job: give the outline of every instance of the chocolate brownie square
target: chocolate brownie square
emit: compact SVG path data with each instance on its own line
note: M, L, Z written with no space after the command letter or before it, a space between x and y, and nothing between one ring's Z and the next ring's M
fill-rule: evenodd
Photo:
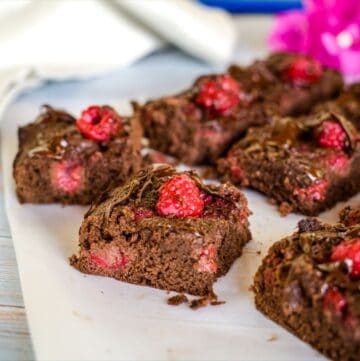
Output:
M360 359L360 222L347 226L343 224L330 225L322 223L316 219L305 219L300 221L298 231L276 243L272 246L257 272L254 281L255 302L257 309L270 319L282 326L307 343L334 361L354 361Z
M230 144L239 137L248 126L252 125L261 124L266 120L266 115L261 110L251 106L251 86L247 94L228 74L203 76L197 79L190 89L178 95L168 96L147 102L144 106L135 105L135 113L139 111L145 134L149 139L150 147L175 157L184 163L191 165L206 163L212 163L223 153L227 150Z
M291 211L296 211L309 215L316 215L320 212L332 206L337 202L345 200L360 191L360 139L359 134L352 124L339 114L327 112L321 112L300 118L292 118L288 117L275 119L272 124L261 127L249 129L248 134L231 149L226 157L218 162L219 173L236 184L251 187L264 193L272 200L279 204L281 212L285 214Z
M16 184L16 190L18 198L21 203L46 203L59 202L65 204L90 204L98 194L109 186L111 182L121 182L140 169L141 157L140 153L142 132L139 120L135 117L131 118L121 117L110 106L92 106L85 110L78 120L64 111L45 106L36 121L19 129L19 150L15 159L13 172Z
M187 164L194 164L213 163L218 157L226 152L232 143L238 139L249 126L266 124L274 114L294 114L306 112L318 101L336 96L339 92L343 85L341 76L337 72L322 68L320 64L311 59L299 56L281 54L272 56L265 61L257 62L249 67L232 66L226 74L202 76L187 90L177 95L165 97L147 102L143 107L135 106L140 115L146 135L149 139L152 148L176 157L181 161Z
M225 275L234 261L241 255L243 246L250 240L248 217L250 213L244 195L236 188L229 184L217 186L204 184L194 172L179 172L168 166L146 168L122 185L104 193L86 214L80 229L80 249L79 256L72 256L70 263L84 273L106 276L130 283L198 295L207 295L212 293L212 286L219 276Z

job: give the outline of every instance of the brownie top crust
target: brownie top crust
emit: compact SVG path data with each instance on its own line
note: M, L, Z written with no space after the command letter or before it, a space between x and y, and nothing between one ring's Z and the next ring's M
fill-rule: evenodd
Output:
M259 88L254 87L252 78L247 74L236 82L229 74L212 74L199 77L189 89L178 94L162 97L156 100L151 100L146 103L143 108L135 105L135 109L143 111L144 123L147 127L153 122L166 125L166 117L181 117L186 116L188 122L193 124L202 123L208 124L210 129L218 127L225 130L238 127L237 121L242 119L246 116L252 117L252 124L263 123L266 116L260 109L253 110L253 105L259 97Z
M123 140L128 138L132 132L130 130L131 126L130 119L125 117L121 117L122 128L117 134L107 141L100 142L85 136L79 129L76 124L76 119L67 112L53 108L45 104L42 112L34 122L19 129L19 152L16 162L25 157L48 157L54 159L61 159L66 158L68 159L77 158L80 153L85 156L94 154L99 151L103 153L109 151L109 144L123 143ZM111 107L105 106L105 108L112 109Z
M118 208L125 208L129 210L128 218L138 221L151 222L155 222L157 226L161 226L168 227L169 221L176 225L182 225L186 227L199 223L199 220L205 220L210 223L231 219L233 217L239 217L236 221L242 220L245 222L250 213L247 207L247 202L245 196L235 187L228 183L221 185L205 185L194 171L180 172L169 166L165 165L159 166L153 166L142 170L123 185L105 192L97 200L91 207L85 216L85 218L92 216L98 217L105 221L111 218L114 211ZM160 193L162 186L177 177L185 177L186 181L192 182L199 191L199 197L201 200L201 212L188 216L172 214L163 214L158 208ZM196 196L190 196L192 203Z
M314 115L300 118L276 118L272 123L260 128L251 128L245 137L236 144L229 152L228 158L245 155L255 161L265 160L271 162L282 162L294 168L290 173L295 177L292 181L300 185L311 183L316 179L346 174L350 162L354 154L360 151L360 137L355 127L340 114L328 112L321 112ZM331 142L326 142L331 138Z

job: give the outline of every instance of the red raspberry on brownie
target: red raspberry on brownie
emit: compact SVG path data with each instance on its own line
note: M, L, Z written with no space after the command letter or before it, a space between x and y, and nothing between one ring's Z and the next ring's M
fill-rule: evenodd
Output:
M224 113L230 110L234 107L240 102L241 96L241 92L239 84L231 77L228 75L220 75L220 76L205 78L200 81L199 86L199 90L198 94L196 98L196 102L204 106L204 107L212 109L220 113Z
M314 59L306 57L298 56L300 57L295 57L284 71L283 76L284 79L289 81L298 86L307 86L312 84L318 81L322 75L323 71L320 63Z
M82 133L87 137L96 141L108 141L111 137L116 135L122 128L122 119L115 111L115 110L108 106L93 106L95 105L89 107L83 111L80 118L76 122L77 126Z
M110 189L94 204L86 215L80 229L80 255L71 257L71 263L82 272L108 276L127 282L169 290L199 295L205 295L212 292L212 286L218 277L226 274L232 264L240 255L244 246L251 238L247 216L249 212L244 195L235 187L229 184L217 185L207 185L193 172L179 172L167 165L143 170L120 186ZM205 202L207 207L211 207L212 203L232 205L222 211L217 209L218 217L207 217L203 212ZM220 203L221 198L226 203Z
M201 216L203 212L204 203L200 195L200 191L195 182L186 175L180 175L174 177L162 185L162 186L159 190L159 199L156 205L156 209L159 215L164 216L173 216L181 218L184 217L194 217Z
M346 147L347 139L347 135L341 124L339 122L331 120L324 120L318 127L314 129L315 135L319 144L324 147L333 148L340 150L342 150Z

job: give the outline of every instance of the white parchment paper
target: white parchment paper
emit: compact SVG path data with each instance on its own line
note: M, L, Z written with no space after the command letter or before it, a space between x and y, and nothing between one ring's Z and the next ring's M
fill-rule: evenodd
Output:
M75 114L86 104L103 101L117 106L118 110L129 111L128 102L118 101L125 92L127 77L121 74L122 84L115 86L116 77L107 82L99 81L85 85L67 86L61 94L57 91L43 92L19 101L9 108L2 124L1 143L6 207L14 243L28 320L36 356L40 360L217 360L321 360L321 355L264 317L255 309L252 295L249 289L254 274L268 247L275 241L292 232L301 216L292 214L283 219L263 196L253 191L245 190L253 214L250 219L253 239L245 249L244 254L234 265L228 274L216 283L215 290L221 300L225 300L227 304L204 308L197 311L190 310L184 305L173 307L166 305L166 299L170 296L164 291L123 283L110 279L82 274L69 266L68 258L77 250L79 226L86 208L73 206L63 207L59 205L20 205L16 199L12 174L12 163L17 150L17 127L34 119L39 110L39 104L49 102L55 106L65 104L67 109ZM141 67L131 74L133 93L147 97L153 94L149 92L149 81L157 75ZM185 81L180 78L192 77L199 68L178 67L173 83L166 81L159 84L158 93L174 90ZM324 220L334 221L338 212L345 204L339 204L336 208L321 215ZM167 80L166 71L174 73L174 67L158 65ZM360 200L359 196L346 203L350 204ZM144 82L146 73L150 77Z

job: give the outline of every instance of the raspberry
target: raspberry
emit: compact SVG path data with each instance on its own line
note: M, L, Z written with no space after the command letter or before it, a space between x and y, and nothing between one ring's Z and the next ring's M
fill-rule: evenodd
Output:
M91 106L82 112L81 117L77 121L77 126L82 133L87 137L96 141L106 141L110 140L110 138L118 133L122 127L122 119L114 110L109 107L105 106Z
M215 78L206 78L201 81L199 87L199 92L196 98L196 102L221 114L225 113L230 110L237 105L240 101L241 96L239 84L232 78L228 75L222 75Z
M125 268L129 260L127 256L122 253L119 247L113 245L109 245L102 248L95 247L97 249L90 251L90 260L98 266L99 268L111 270L116 270L120 268Z
M53 170L52 181L55 187L66 193L73 193L79 188L81 183L84 176L84 171L83 167L79 163L73 162L66 160L61 161L55 164Z
M336 287L327 290L323 299L323 306L325 310L330 311L335 311L338 313L342 314L345 310L347 303L345 298L341 293Z
M329 155L322 159L322 163L333 171L337 173L342 173L346 171L348 167L349 163L349 159L347 155L342 152L338 152L340 153L334 153Z
M197 265L197 270L200 272L216 273L218 266L215 260L216 256L216 251L214 247L212 246L208 246L201 251L199 261Z
M304 57L299 57L294 59L287 69L284 71L283 75L284 79L289 81L293 83L294 85L299 86L306 86L311 84L317 81L322 75L322 66L318 61Z
M333 261L344 261L347 265L351 276L355 278L360 278L360 238L356 238L351 240L343 242L337 246L332 250L331 259Z
M203 215L204 202L201 197L199 189L194 181L187 175L178 175L173 177L162 185L159 191L159 198L156 207L157 213L162 216L173 216L181 218L186 217L197 217Z
M345 148L346 144L347 136L344 130L341 125L337 122L329 120L325 120L319 127L315 128L315 136L317 140L318 144L324 147L333 148L341 150Z
M147 208L139 208L134 211L135 222L143 219L152 217L153 215L153 211Z
M322 201L325 197L328 185L328 181L324 179L323 180L319 180L310 186L306 188L298 188L294 190L294 195L298 195L301 199L313 201Z

